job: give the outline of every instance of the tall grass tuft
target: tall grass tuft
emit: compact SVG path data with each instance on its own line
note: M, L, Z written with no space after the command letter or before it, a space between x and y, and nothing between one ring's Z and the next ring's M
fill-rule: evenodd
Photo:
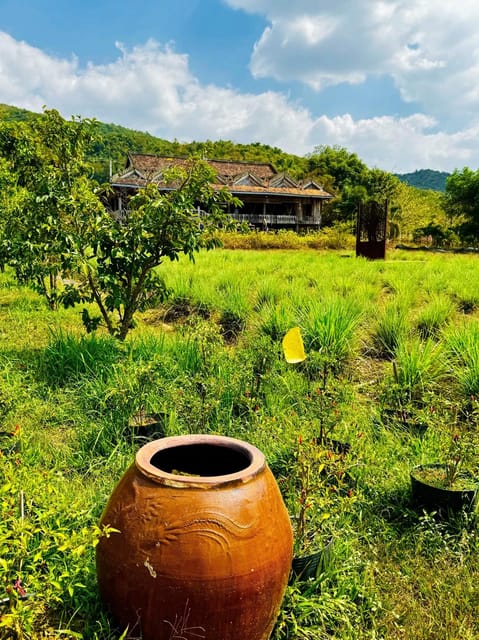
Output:
M125 345L127 350L127 355L130 360L141 362L149 361L161 358L168 349L168 343L165 332L160 332L153 334L146 334L146 333L136 336L134 340L127 341Z
M245 329L247 325L247 321L251 310L247 293L242 286L231 280L220 283L218 288L220 295L219 303L220 313L219 323L224 339L227 343L233 343Z
M268 336L274 341L279 341L293 325L295 321L294 316L294 312L287 306L283 304L268 304L263 307L258 320L260 332L264 335Z
M479 349L475 349L470 353L465 365L456 369L455 374L459 387L461 393L464 399L471 399L474 397L479 397Z
M268 306L276 305L281 301L282 294L281 288L278 283L271 279L267 279L260 284L256 294L255 311L260 311L263 307Z
M444 332L445 349L449 356L453 372L453 377L457 382L462 399L468 401L470 397L479 395L479 321L472 319L468 322L465 321L458 325L454 325Z
M313 300L300 314L300 324L303 330L303 336L306 350L319 352L323 361L328 363L332 370L340 371L352 354L356 345L357 337L357 330L360 322L361 312L358 306L352 300L335 297L323 301Z
M440 380L446 371L442 347L436 342L431 339L423 341L416 336L406 341L401 341L396 348L394 364L394 378L404 402L420 402L426 392L432 390L433 385Z
M204 364L203 351L200 343L192 337L186 336L178 336L176 340L172 341L170 355L176 362L181 371L190 375L196 374L202 371Z
M466 364L472 352L479 349L479 321L472 319L469 321L464 321L456 325L448 327L443 334L444 341L446 350L453 359L462 364Z
M94 334L78 337L70 333L59 331L52 334L49 342L40 357L39 366L47 384L53 387L66 385L77 380L82 376L107 377L111 366L122 356L123 348L119 341L111 337Z
M372 339L376 356L390 359L394 356L398 345L404 341L408 335L409 329L406 307L396 302L392 302L384 307L382 311L379 312L376 324L373 330Z
M454 291L453 297L459 311L465 314L471 314L479 308L479 295L475 283L472 283L468 286L463 283L461 287Z
M450 297L442 294L435 294L430 300L426 306L420 310L416 318L415 325L420 336L424 338L434 337L438 336L439 331L448 321L452 319L455 310L454 305Z

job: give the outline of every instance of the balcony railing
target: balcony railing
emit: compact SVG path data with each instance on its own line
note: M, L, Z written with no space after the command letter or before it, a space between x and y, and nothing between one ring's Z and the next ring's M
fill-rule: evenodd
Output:
M295 225L304 226L320 225L320 220L309 217L305 217L300 220L295 215L271 214L264 215L260 214L250 214L237 212L230 215L236 220L254 225L271 226L291 226ZM129 209L123 208L120 210L111 211L112 216L118 220L120 220L129 214Z
M319 225L320 221L310 217L306 217L301 220L294 215L270 214L263 215L261 214L250 214L236 213L231 216L238 221L259 225L279 226L286 225Z

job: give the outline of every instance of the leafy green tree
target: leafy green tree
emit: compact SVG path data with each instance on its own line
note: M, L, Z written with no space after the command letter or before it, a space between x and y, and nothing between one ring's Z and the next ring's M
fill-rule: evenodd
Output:
M400 181L397 177L390 173L377 168L369 169L364 173L363 182L367 192L368 198L380 202L388 201L389 202L395 202L400 188Z
M192 259L200 249L210 249L220 245L216 232L221 227L226 228L234 223L225 212L227 205L240 206L239 202L225 189L217 190L213 188L214 173L204 160L192 160L185 166L172 169L165 180L176 183L176 189L161 194L153 183L148 185L130 199L126 215L119 221L105 211L98 212L95 218L90 220L88 231L80 236L77 249L82 278L76 286L76 301L94 301L101 313L101 318L92 318L85 310L83 319L89 328L94 328L102 320L111 334L123 341L132 326L135 313L153 296L162 296L165 291L163 282L156 268L166 260L178 260L181 253Z
M18 280L32 285L45 296L52 309L61 302L66 306L87 302L96 303L101 315L93 318L86 308L82 313L87 330L94 330L102 321L110 334L124 340L133 323L134 314L153 296L160 296L165 289L155 269L166 259L176 260L182 252L192 259L201 248L209 249L219 244L215 231L221 226L227 226L231 220L224 211L227 205L241 205L226 189L213 190L214 171L204 162L193 159L183 167L174 169L164 178L176 188L162 194L152 183L131 198L126 215L118 220L106 209L102 200L107 195L91 177L91 165L86 159L88 150L98 133L95 121L76 118L66 122L56 110L47 111L31 123L12 123L0 126L0 182L7 182L16 195L8 206L0 199L3 249L6 261L14 268Z
M461 171L456 170L446 179L446 187L444 199L444 207L447 213L456 223L455 229L461 239L465 242L476 244L479 239L479 170L474 171L466 167Z
M315 148L312 154L308 155L307 160L308 160L307 173L309 177L319 180L324 186L328 185L329 189L335 194L341 192L346 188L351 188L363 183L364 175L368 169L366 165L361 161L357 155L340 146L331 146L320 145Z
M336 147L319 146L308 158L309 164L309 175L317 179L329 191L337 196L325 216L327 222L344 221L353 221L356 215L358 204L373 200L382 203L386 200L389 200L390 207L394 205L400 183L399 179L390 173L376 168L370 169L363 163L355 153L351 153L344 148Z
M442 205L443 205L442 194L437 191L420 189L401 183L399 186L397 195L394 201L396 206L390 209L390 227L393 226L396 231L394 237L401 240L411 240L418 235L423 235L419 230L416 234L416 230L421 229L431 224L437 224L444 228L448 228L448 221Z
M15 177L12 171L11 165L6 158L0 157L0 270L4 270L6 264L7 264L9 252L7 243L3 241L8 224L11 211L18 210L18 203Z
M82 218L89 212L102 208L101 201L95 193L95 185L89 179L90 166L85 160L85 152L95 134L93 121L76 119L66 122L56 110L46 110L43 115L28 122L4 123L0 128L0 154L8 164L15 178L15 187L12 191L10 203L3 203L2 212L3 222L2 250L7 261L14 269L19 282L31 285L43 295L52 309L59 303L59 277L67 274L75 267L70 250L71 238L79 233L79 229L84 223Z

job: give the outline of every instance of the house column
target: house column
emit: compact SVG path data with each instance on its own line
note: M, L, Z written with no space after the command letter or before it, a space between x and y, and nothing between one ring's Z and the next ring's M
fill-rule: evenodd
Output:
M302 203L303 202L299 201L295 203L295 207L296 227L296 231L298 232L300 227L300 223L303 219L303 210Z
M303 211L302 202L300 201L296 203L295 204L295 215L298 221L302 221L303 219Z
M300 232L299 231L299 224L300 222L303 218L303 206L301 202L302 201L298 202L294 202L294 215L296 219L296 233Z
M318 227L321 225L322 217L322 201L320 200L313 200L312 205L312 213L314 222L317 223Z

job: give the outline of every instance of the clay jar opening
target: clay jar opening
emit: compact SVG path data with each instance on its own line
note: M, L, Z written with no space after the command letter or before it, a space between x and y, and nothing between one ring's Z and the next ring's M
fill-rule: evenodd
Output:
M248 443L232 438L222 436L188 435L161 439L147 444L138 451L136 458L136 466L145 475L157 482L170 485L202 485L222 484L240 481L244 482L253 477L265 467L264 454Z
M251 457L245 452L212 444L186 444L160 451L153 455L150 462L153 466L170 474L209 477L227 475L241 471L247 468L251 462Z

